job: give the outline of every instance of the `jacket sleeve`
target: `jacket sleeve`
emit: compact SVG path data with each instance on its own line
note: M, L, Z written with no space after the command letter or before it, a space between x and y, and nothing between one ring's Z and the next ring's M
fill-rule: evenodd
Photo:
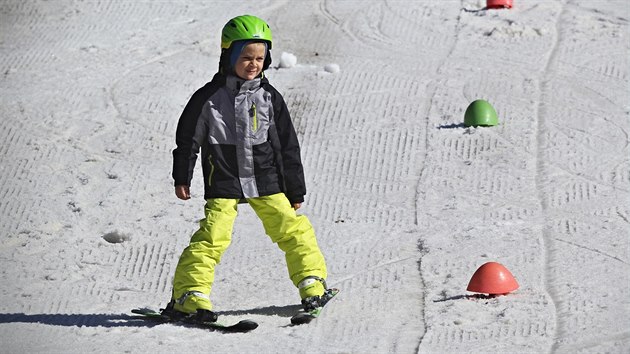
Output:
M216 86L214 80L195 92L185 107L179 119L176 132L176 147L173 151L173 167L172 176L174 180L174 185L190 185L193 176L193 172L200 146L200 142L195 137L197 126L203 107L208 99L216 90Z
M300 203L304 201L304 196L306 192L304 175L299 143L290 115L285 102L281 94L274 89L273 101L274 111L274 119L279 141L280 152L282 163L283 175L282 177L285 189L284 192L291 203Z

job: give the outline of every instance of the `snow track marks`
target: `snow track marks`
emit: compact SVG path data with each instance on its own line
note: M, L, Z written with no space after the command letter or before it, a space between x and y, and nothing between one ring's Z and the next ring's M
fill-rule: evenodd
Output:
M283 255L266 237L252 210L241 206L232 246L217 271L213 298L216 308L227 316L251 316L264 324L247 340L164 326L137 328L116 315L136 306L161 306L169 299L173 267L202 213L200 177L193 181L194 202L182 203L172 197L170 152L177 118L191 92L209 80L218 63L217 35L228 14L205 4L118 1L54 2L5 1L1 5L3 103L0 130L0 213L2 282L13 285L0 290L0 334L5 338L33 338L32 342L7 348L17 352L62 351L67 343L47 341L51 338L71 338L81 349L122 351L143 347L197 351L210 345L220 352L295 352L301 349L323 352L489 352L509 349L514 352L622 352L629 347L630 333L616 324L627 322L628 295L628 256L630 169L627 60L628 13L624 2L576 2L522 0L514 10L470 12L480 1L434 3L390 1L362 4L352 1L257 1L256 12L274 25L274 53L293 52L304 66L267 73L285 96L301 139L309 191L303 210L314 223L330 268L330 284L343 289L327 314L308 328L285 327L298 299L285 273ZM465 287L475 268L490 260L502 262L514 273L522 287L514 295L492 299L466 299ZM462 127L465 107L476 98L486 98L496 107L501 124L490 129ZM585 278L584 269L590 274L615 274L620 284L601 284L596 276ZM342 70L333 75L312 67L337 62ZM130 235L122 243L108 243L102 236L111 233ZM253 11L247 3L230 4L231 15ZM583 51L607 53L601 60L584 60ZM580 42L582 31L595 32L601 40ZM511 50L492 51L500 45Z

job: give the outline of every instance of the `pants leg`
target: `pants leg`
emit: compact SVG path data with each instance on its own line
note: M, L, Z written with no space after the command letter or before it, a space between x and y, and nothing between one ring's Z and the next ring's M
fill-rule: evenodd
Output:
M214 279L214 268L220 261L223 254L230 244L234 222L237 215L237 208L238 200L217 198L215 199L208 199L205 208L205 219L200 220L200 228L192 235L189 246L182 252L175 273L173 284L173 299L179 299L188 292L200 293L207 296L195 299L195 307L211 310L212 306L209 296Z
M300 281L309 276L313 276L326 279L327 273L325 260L318 246L314 230L310 222L306 216L297 214L284 194L280 193L268 196L253 198L247 200L261 220L266 232L285 254L288 271L291 281L297 286Z

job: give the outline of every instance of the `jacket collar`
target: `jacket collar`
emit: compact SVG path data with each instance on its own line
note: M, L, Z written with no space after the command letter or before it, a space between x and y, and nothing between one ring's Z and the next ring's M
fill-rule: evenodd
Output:
M261 86L263 79L259 77L252 80L244 80L236 76L232 75L228 75L226 78L226 84L225 84L229 91L235 94L242 92L250 91L255 89Z

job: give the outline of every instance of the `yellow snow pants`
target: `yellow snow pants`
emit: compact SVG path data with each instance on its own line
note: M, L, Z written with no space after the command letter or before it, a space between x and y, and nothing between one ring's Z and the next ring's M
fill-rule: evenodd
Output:
M237 213L238 199L227 199L215 198L208 199L205 208L205 218L200 221L200 227L192 236L189 245L182 253L177 266L173 282L173 300L181 299L186 293L195 293L196 308L212 309L209 297L214 279L215 266L220 263L221 257L230 244L234 223ZM262 222L266 233L279 247L284 253L290 279L296 285L306 277L313 276L326 279L327 273L325 261L317 243L314 229L306 216L297 214L284 194L280 193L273 195L246 199ZM192 312L192 308L187 304L187 312Z

